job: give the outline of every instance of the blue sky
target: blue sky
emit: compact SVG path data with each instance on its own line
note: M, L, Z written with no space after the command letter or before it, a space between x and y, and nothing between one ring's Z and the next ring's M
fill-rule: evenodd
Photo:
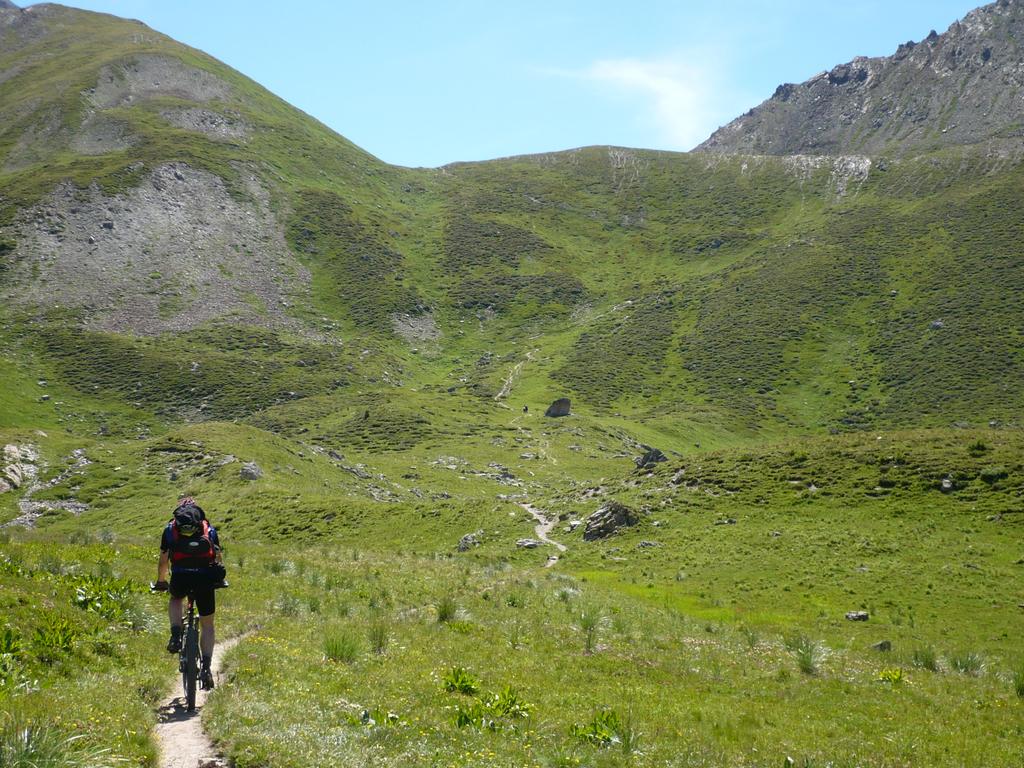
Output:
M718 127L765 99L783 82L799 82L857 55L888 55L906 39L921 40L932 28L940 32L977 5L971 0L736 0L730 2L562 0L497 2L442 0L413 2L305 0L275 3L252 0L80 0L79 7L136 18L177 39L216 56L384 160L401 165L424 166L600 144L679 150L690 149Z

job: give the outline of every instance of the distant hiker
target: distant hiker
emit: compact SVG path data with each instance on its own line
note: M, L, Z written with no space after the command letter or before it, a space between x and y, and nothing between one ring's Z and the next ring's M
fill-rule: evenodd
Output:
M528 413L528 405L524 405L523 408L523 414Z
M223 583L225 574L217 531L208 523L204 510L190 497L182 497L162 533L156 589L170 591L168 614L170 622L170 638L166 649L171 653L179 653L182 643L184 598L192 594L200 619L201 683L205 689L213 688L211 665L215 641L214 617L215 607L215 587ZM168 570L171 578L168 584Z

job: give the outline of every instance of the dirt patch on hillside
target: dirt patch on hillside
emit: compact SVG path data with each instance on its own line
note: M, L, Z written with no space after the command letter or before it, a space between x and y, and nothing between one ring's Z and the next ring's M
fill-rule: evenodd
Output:
M184 164L169 164L161 166L125 195L107 196L96 186L80 190L69 183L59 186L47 201L27 212L16 227L17 245L0 295L7 302L44 308L67 307L84 310L83 323L93 329L144 334L185 330L215 319L225 318L270 326L294 325L284 312L292 295L306 292L310 274L291 256L265 190L254 176L245 177L245 194L232 196L221 178Z
M174 97L189 101L206 102L217 99L227 99L231 93L231 88L227 83L209 72L189 66L174 57L156 55L137 55L127 62L115 65L108 65L102 69L96 86L87 93L90 100L96 107L103 109L129 105L136 101L162 97Z

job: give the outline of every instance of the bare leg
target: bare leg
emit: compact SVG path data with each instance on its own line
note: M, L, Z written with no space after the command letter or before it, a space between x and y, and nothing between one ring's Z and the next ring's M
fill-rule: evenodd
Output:
M212 660L212 656L215 644L214 615L206 616L200 617L200 625L201 629L200 642L200 646L201 654L204 660Z
M169 601L168 615L171 627L182 627L183 623L183 618L184 598L177 598L171 597Z

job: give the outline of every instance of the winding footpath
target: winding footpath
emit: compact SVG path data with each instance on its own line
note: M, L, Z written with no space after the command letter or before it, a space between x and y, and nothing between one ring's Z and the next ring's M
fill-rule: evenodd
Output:
M567 547L559 542L551 539L548 535L557 523L557 517L549 517L546 513L529 503L520 503L519 506L528 512L537 522L534 530L537 539L556 548L559 553L567 551ZM544 568L549 568L553 566L559 561L559 554L553 554L549 556Z
M201 711L207 697L207 691L197 691L196 708L192 713L186 711L180 691L180 676L176 676L175 693L164 700L158 710L159 719L154 733L160 752L159 768L210 768L227 765L218 755L212 741L202 728ZM215 645L212 667L217 685L220 685L224 654L240 642L246 635L241 635Z

